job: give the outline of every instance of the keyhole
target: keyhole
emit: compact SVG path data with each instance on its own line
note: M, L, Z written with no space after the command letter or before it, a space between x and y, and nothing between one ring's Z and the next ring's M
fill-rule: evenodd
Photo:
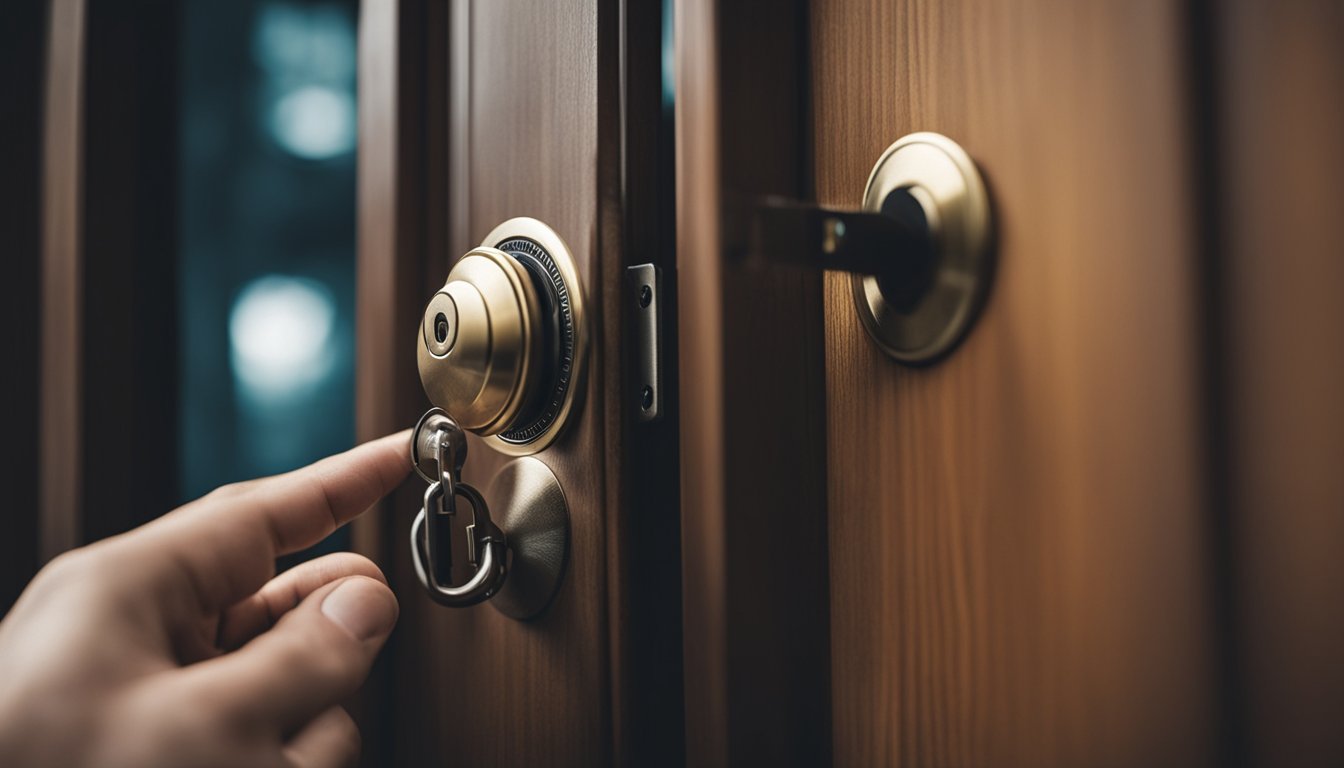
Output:
M651 287L648 285L643 285L641 288L639 298L639 306L642 308L647 308L651 303L653 296Z
M436 341L440 344L445 343L448 337L449 331L449 324L445 314L439 312L435 319L434 325Z

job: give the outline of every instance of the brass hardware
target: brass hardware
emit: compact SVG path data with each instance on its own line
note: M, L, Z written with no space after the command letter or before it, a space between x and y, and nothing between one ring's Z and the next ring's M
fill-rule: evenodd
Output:
M973 161L961 147L943 135L925 132L907 135L889 147L877 161L865 188L863 209L872 212L883 212L908 220L923 218L933 245L933 262L924 284L897 283L875 275L854 274L850 281L856 308L867 332L888 356L908 364L930 363L946 354L966 335L984 301L992 273L990 208L985 187Z
M499 523L507 535L509 557L508 576L490 604L505 615L518 620L527 620L540 614L549 604L560 587L568 558L569 536L569 517L567 503L557 478L545 464L532 456L513 460L502 468L490 484L488 495L497 510L503 510Z
M934 133L915 133L902 138L884 152L869 177L862 210L841 210L775 196L730 201L726 210L728 254L748 268L783 266L850 272L857 311L869 335L887 355L911 366L934 362L949 352L967 333L985 299L992 273L990 213L986 191L974 163L954 141Z
M443 287L432 297L423 314L417 359L423 386L431 402L445 409L463 428L483 436L491 446L509 455L527 455L545 448L559 435L574 407L586 354L586 331L583 296L573 259L565 243L548 227L535 219L517 218L502 223L452 268Z
M489 600L502 614L521 621L535 617L548 606L562 583L569 550L569 515L566 499L555 475L541 461L530 457L518 458L502 467L490 485L489 496L503 513L497 525L483 495L461 479L468 445L461 427L440 408L433 408L421 417L411 435L411 465L428 483L421 506L411 526L410 539L413 569L431 599L446 607L465 608ZM455 521L461 508L457 499L467 502L472 522L461 527L467 567L456 570L462 582L454 581L453 544Z

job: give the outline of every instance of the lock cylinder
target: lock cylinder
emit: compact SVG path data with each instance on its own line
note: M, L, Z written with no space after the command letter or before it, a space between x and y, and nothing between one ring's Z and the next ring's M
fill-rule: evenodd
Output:
M530 276L518 262L498 249L482 247L467 253L451 271L443 288L432 298L425 310L422 326L423 340L419 347L419 367L423 386L431 401L444 407L463 428L488 436L498 433L515 420L536 385L540 340L540 303Z
M508 455L526 455L542 449L557 437L572 411L586 348L582 294L571 254L559 236L539 221L522 218L505 222L455 264L441 289L427 302L416 349L421 382L431 402L447 411L463 428L487 438L487 442Z

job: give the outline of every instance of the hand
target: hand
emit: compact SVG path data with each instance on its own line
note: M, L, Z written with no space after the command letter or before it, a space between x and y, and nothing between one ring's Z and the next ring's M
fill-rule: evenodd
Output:
M339 766L352 763L358 755L359 731L338 703L357 691L399 614L397 603L376 565L361 556L345 552L313 560L275 577L275 557L311 546L370 507L403 479L410 467L405 433L375 441L288 474L224 487L138 529L57 557L37 575L0 626L0 766Z

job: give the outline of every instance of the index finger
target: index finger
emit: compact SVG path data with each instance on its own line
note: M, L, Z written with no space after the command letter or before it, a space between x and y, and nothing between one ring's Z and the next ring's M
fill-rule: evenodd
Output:
M286 474L224 487L129 534L125 545L137 550L142 563L150 564L151 575L159 584L187 585L206 611L221 609L257 591L273 576L277 556L309 547L370 508L399 484L410 470L409 430L375 440Z

